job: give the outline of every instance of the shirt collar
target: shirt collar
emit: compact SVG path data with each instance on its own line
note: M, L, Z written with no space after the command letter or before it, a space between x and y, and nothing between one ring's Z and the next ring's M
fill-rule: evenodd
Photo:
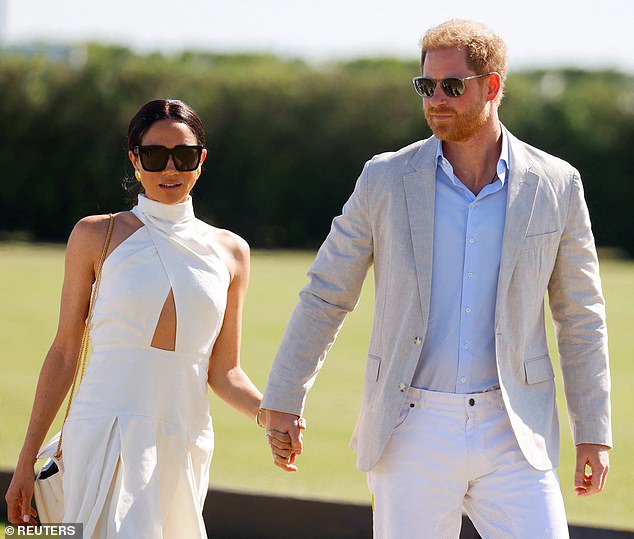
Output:
M501 126L502 136L502 146L499 158L497 164L497 174L503 185L505 184L510 166L509 140L507 132L504 126ZM438 164L448 177L455 183L453 168L449 162L444 156L442 148L442 141L438 139L437 144L435 161L438 167Z

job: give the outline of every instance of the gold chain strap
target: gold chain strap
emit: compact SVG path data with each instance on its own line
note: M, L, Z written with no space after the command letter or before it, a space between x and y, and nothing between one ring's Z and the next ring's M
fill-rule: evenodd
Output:
M78 378L80 384L84 375L90 340L89 332L95 301L101 278L102 269L110 242L114 223L114 215L109 213L109 223L108 230L96 273L94 286L91 294L89 310L87 315L79 353L73 380L70 390L68 401L58 443L55 458L61 458L62 454L61 448L62 444L63 427L69 414Z

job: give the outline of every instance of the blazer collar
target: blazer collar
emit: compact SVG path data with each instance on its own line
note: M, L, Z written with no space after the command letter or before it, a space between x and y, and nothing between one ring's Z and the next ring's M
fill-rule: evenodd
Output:
M410 164L415 171L428 171L430 165L435 165L436 149L437 149L438 139L433 135L422 142L418 150L410 160Z
M423 327L427 327L431 290L432 262L434 223L434 215L436 178L436 168L435 157L438 138L432 136L423 142L410 161L412 171L404 175L403 180L411 240L414 256L420 301L423 319Z
M531 160L525 149L524 144L509 133L510 165L505 223L499 273L496 306L496 325L504 304L503 302L516 264L531 220L537 193L540 178L538 174L531 169Z

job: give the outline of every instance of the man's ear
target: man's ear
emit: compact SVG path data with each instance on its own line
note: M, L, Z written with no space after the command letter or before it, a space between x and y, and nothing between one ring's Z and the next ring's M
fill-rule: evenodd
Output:
M501 91L502 85L501 76L496 72L492 72L487 78L487 90L488 88L487 97L487 101L494 101Z

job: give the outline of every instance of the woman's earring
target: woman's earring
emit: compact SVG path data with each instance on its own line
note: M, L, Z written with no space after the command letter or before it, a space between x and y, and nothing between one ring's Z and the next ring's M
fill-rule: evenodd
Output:
M137 170L135 170L135 177L138 182L142 181L141 180L141 175L139 171Z
M201 175L201 171L202 170L198 169L196 178L198 179Z

